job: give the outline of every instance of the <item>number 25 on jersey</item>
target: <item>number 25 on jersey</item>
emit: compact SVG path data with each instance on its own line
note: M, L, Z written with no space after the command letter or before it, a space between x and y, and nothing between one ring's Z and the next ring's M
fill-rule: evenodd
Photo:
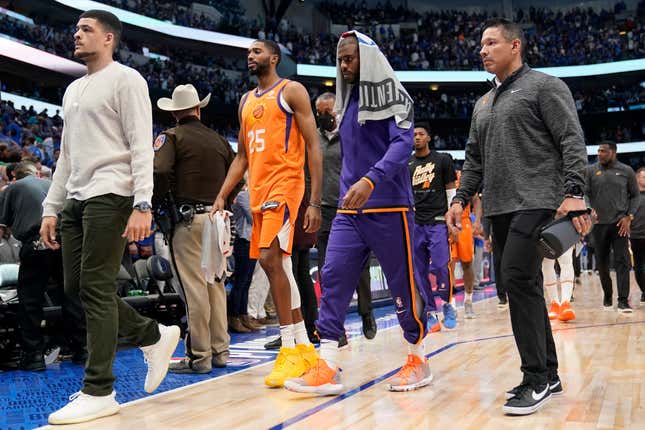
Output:
M250 130L247 135L249 151L249 155L255 152L261 152L265 150L265 142L264 137L265 129L259 129L257 130Z

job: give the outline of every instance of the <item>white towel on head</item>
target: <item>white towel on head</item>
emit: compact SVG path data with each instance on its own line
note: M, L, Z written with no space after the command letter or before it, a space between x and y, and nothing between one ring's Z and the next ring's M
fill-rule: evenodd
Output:
M396 123L400 128L409 129L412 125L414 112L412 99L400 82L388 61L375 42L367 36L353 29L343 34L339 40L338 47L344 38L351 34L355 35L358 41L360 61L358 123L363 124L368 120L383 120L394 116ZM353 85L346 82L343 78L339 65L337 65L336 90L336 100L334 108L338 117L337 123L340 124L348 103Z

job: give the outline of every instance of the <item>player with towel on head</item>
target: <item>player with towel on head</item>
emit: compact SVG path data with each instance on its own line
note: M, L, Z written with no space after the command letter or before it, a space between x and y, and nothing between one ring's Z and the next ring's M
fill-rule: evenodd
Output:
M339 394L344 388L340 380L338 340L343 335L346 312L359 278L371 251L376 255L384 272L395 304L397 317L409 347L407 362L389 382L388 387L391 391L409 391L429 384L432 376L423 348L426 319L423 301L414 283L411 228L414 224L413 200L407 163L413 148L412 100L398 80L386 58L371 39L355 30L343 34L338 44L337 95L334 109L338 117L342 160L339 209L333 222L328 245L325 265L322 270L322 299L317 327L321 340L320 359L303 377L287 380L284 387L292 391L325 395Z

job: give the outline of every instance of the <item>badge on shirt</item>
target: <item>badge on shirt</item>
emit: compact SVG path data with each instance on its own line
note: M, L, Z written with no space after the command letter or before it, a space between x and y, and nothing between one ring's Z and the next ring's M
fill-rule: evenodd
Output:
M159 150L165 143L166 139L166 135L162 133L156 138L153 144L153 148L155 152Z
M604 173L600 170L599 170L594 173L598 176L602 175Z

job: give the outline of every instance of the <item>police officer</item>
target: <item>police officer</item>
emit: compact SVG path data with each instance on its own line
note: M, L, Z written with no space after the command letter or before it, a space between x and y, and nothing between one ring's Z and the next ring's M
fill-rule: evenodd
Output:
M201 270L202 234L211 206L220 189L235 154L226 139L200 122L201 111L209 102L210 94L200 101L194 85L180 85L173 91L172 98L160 98L156 105L162 110L171 112L178 125L160 134L154 142L155 157L154 162L154 202L159 202L170 192L177 208L184 216L175 226L170 245L176 271L186 299L188 330L185 343L186 359L170 364L169 371L176 373L209 373L213 367L226 367L230 339L227 329L226 293L223 280L208 285Z

